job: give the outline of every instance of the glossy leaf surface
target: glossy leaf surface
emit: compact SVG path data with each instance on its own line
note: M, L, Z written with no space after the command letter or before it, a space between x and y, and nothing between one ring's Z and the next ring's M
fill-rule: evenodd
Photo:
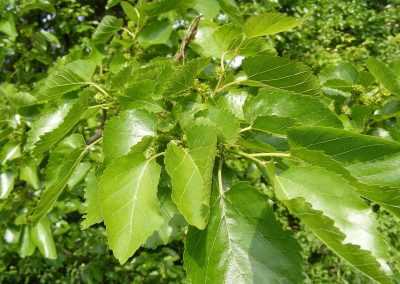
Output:
M296 283L301 282L301 266L300 247L288 233L283 231L275 220L271 205L267 203L265 197L247 183L242 182L235 184L220 197L218 190L214 187L212 198L209 224L204 231L190 226L185 244L185 252L184 256L185 266L189 277L193 283L206 283L210 282L223 283Z
M99 182L99 191L101 208L107 233L109 244L115 256L121 264L125 263L129 257L133 255L136 250L161 226L162 219L159 202L157 198L157 188L161 169L154 159L148 161L142 154L134 153L129 155L120 157L114 160L105 170Z

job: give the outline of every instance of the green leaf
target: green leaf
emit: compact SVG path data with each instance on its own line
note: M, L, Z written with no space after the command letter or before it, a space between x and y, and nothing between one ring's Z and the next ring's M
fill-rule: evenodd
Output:
M309 68L301 63L286 58L264 55L249 57L244 59L242 66L247 76L247 81L243 82L243 84L262 86L268 86L271 88L283 89L303 94L316 96L320 95L321 91L318 78L314 76Z
M121 106L126 109L145 109L151 112L160 112L164 110L163 104L158 100L154 99L155 88L157 84L154 80L143 79L130 85L124 90L123 94L118 96L117 99L121 102Z
M146 48L153 45L162 44L166 44L168 41L172 32L173 31L172 26L168 21L164 20L162 21L156 21L149 24L144 27L139 34L138 38L137 39L140 44L144 47Z
M88 98L86 94L82 94L78 99L63 104L55 111L39 118L35 123L29 133L26 148L32 152L35 157L40 158L44 152L52 148L60 142L72 129L80 120L82 115L87 108L88 104Z
M393 186L400 187L400 177L396 166L400 161L400 143L395 142L376 137L359 134L350 131L321 127L299 127L289 130L288 134L289 142L292 147L304 147L308 149L322 151L344 165L350 172L353 175L362 182L370 185Z
M20 144L17 144L13 142L10 142L2 146L3 147L0 153L0 164L3 165L7 163L9 161L11 161L20 157L21 157L21 149Z
M391 68L387 66L381 61L379 59L369 58L366 63L368 69L380 84L381 84L389 91L394 94L398 96L400 96L400 77L396 75L395 71L391 69Z
M18 253L20 257L24 258L27 256L31 256L34 252L36 248L31 236L31 233L28 226L24 224L22 231L21 231L18 243Z
M25 2L20 8L21 15L26 13L30 11L35 9L39 9L45 11L49 13L56 13L56 10L53 5L48 2L50 1L28 1L30 2Z
M108 0L107 3L107 4L106 8L108 9L116 5L120 2L122 1L120 0Z
M93 34L92 39L93 43L96 45L102 45L107 43L111 38L114 34L116 32L121 29L123 24L123 20L110 15L106 15L102 20L97 27Z
M225 141L226 143L233 144L236 142L240 131L240 126L239 122L236 118L232 113L225 109L221 108L210 107L205 113L204 116L210 120L213 124L218 132L218 136L221 137L222 141Z
M258 132L266 133L275 134L282 136L286 136L287 135L287 131L289 128L297 125L297 121L295 119L288 117L284 117L273 115L265 115L257 117L250 127L250 130Z
M125 263L128 258L160 227L162 220L159 202L157 198L157 189L161 168L153 158L148 160L141 154L136 153L117 158L106 169L101 177L99 184L99 190L101 207L106 228L109 244L115 256L121 264Z
M207 58L200 57L189 61L184 65L177 68L173 75L169 80L169 81L164 92L164 96L169 97L174 96L193 87L195 80L197 76L209 63L210 59Z
M298 124L310 125L333 126L331 127L343 128L342 124L338 117L328 109L328 107L316 98L311 96L297 94L292 92L281 90L269 91L271 90L261 90L256 97L248 97L243 108L245 117L250 122L255 121L257 117L267 115L294 119Z
M0 31L7 35L11 38L14 38L18 36L18 33L16 29L15 22L13 16L10 15L7 19L3 18L0 22Z
M227 94L226 94L218 100L218 104L224 108L228 109L234 114L236 118L243 120L244 118L243 110L243 106L248 96L247 92L241 89L230 89Z
M25 166L20 169L20 179L25 181L32 186L35 190L39 189L39 180L37 170L37 164L33 161L35 160L30 160L32 161Z
M183 217L179 212L176 207L171 198L171 191L167 189L163 189L158 191L158 198L160 202L160 205L163 221L159 229L155 232L150 237L146 242L145 247L151 248L155 248L160 245L166 245L174 240L180 240L183 231L183 227L187 225Z
M78 165L72 174L67 183L68 187L72 190L83 180L90 169L92 165L90 162L83 162L79 164Z
M93 61L85 60L77 60L66 65L62 67L51 73L45 81L44 85L40 87L37 91L40 99L44 100L48 100L60 98L62 95L71 91L79 89L83 86L90 84L90 81L95 71L96 67L95 63Z
M0 173L0 200L2 199L6 199L11 191L13 190L14 186L14 175L12 171L7 171Z
M191 283L298 283L302 282L300 247L290 234L283 231L279 224L275 219L271 204L266 202L266 198L250 185L243 182L234 184L223 196L218 195L216 187L214 187L212 198L212 205L209 223L204 231L190 226L185 244L184 265Z
M121 2L121 6L124 12L129 19L130 20L134 23L137 23L139 20L140 15L138 9L132 6L129 2L123 1Z
M195 38L189 45L191 49L201 56L210 57L220 58L223 52L223 51L216 43L213 37L214 31L215 33L215 28L211 26L206 25L202 25L200 21Z
M109 120L104 129L103 138L103 146L102 144L106 164L117 157L122 156L127 154L131 148L133 146L142 140L143 137L148 136L156 136L157 118L155 115L143 110L127 110L120 113L120 115L116 116Z
M381 283L392 283L390 278L385 274L391 272L388 263L387 244L382 240L382 236L376 231L377 224L369 207L355 194L356 189L338 175L321 168L310 166L291 167L280 175L273 178L273 182L276 196L318 236L327 246L357 269L369 277ZM272 172L269 176L275 176Z
M44 218L34 227L31 230L30 234L33 241L38 248L41 254L47 258L51 259L55 259L57 258L57 254L51 228L51 225L48 219L49 218Z
M85 207L86 205L84 219L81 223L82 229L85 229L95 224L102 222L103 220L100 201L98 181L96 174L93 168L86 177L85 182Z
M219 13L220 9L220 6L217 0L196 0L193 6L194 9L199 13L203 14L205 19L213 20Z
M39 200L31 217L31 221L35 226L51 209L65 187L69 179L83 157L87 149L85 142L82 136L78 134L73 134L62 141L52 153L51 153L49 162L46 171L46 186Z
M270 12L251 17L244 23L244 33L246 37L250 38L268 35L274 34L289 30L301 24L304 20L289 17L284 14L275 12Z
M177 10L185 8L190 6L195 1L193 0L160 0L158 1L153 1L150 3L144 4L146 5L139 6L139 11L150 17L166 13L173 10Z
M243 23L243 19L240 13L239 9L236 4L235 1L231 0L218 0L218 2L223 11L229 15L234 21L240 24Z
M326 66L318 75L319 78L322 84L333 80L338 80L343 81L349 84L350 86L358 84L360 80L360 76L358 71L352 64L348 63L337 63L337 64Z
M220 26L213 34L212 36L214 40L216 45L223 51L225 52L229 52L235 50L240 44L243 38L242 30L241 26L234 24L228 24L226 25Z
M169 143L164 160L167 172L171 178L172 186L172 198L175 203L187 222L192 225L200 229L204 229L206 227L209 214L210 191L211 185L211 178L216 152L216 146L217 134L214 128L208 125L194 125L186 130L188 149L179 147L173 142Z
M358 185L358 193L364 197L376 202L395 215L400 217L400 196L398 167L400 156L400 144L398 143L376 137L363 135L343 130L319 127L299 127L288 130L288 134L289 142L292 148L304 147L310 150L321 151L332 158L346 169L354 179L361 183L370 186L366 187Z

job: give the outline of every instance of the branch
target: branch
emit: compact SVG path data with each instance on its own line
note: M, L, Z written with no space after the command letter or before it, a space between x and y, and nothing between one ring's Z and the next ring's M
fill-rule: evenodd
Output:
M190 43L194 38L197 32L197 27L198 29L199 22L203 15L201 13L200 15L196 17L190 25L183 39L182 38L181 46L178 52L174 57L173 60L175 61L179 61L184 55L186 49Z
M106 119L107 114L107 110L103 109L102 110L102 118L99 126L97 131L87 140L86 144L89 145L93 144L95 142L101 138L103 133L104 126Z

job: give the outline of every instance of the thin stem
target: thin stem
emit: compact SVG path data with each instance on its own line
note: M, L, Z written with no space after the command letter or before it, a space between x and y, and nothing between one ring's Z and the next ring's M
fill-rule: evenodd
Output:
M245 40L245 38L243 38L239 45L235 48L235 51L232 58L230 60L226 66L226 69L223 65L223 61L221 61L221 71L222 71L220 75L216 86L213 93L214 94L221 91L224 87L225 88L228 84L221 88L221 86L223 79L225 76L227 71L230 67L230 66L237 55L239 49L240 49L243 44ZM223 54L224 56L224 53Z
M262 168L266 168L266 162L265 162L254 157L247 153L241 151L237 151L227 150L230 152L234 154L236 154L246 158L254 162Z
M88 146L93 144L102 138L103 132L104 127L106 119L107 119L107 112L104 108L102 111L102 116L99 127L98 128L96 132L88 139L86 143Z
M136 37L135 33L133 33L126 28L120 28L125 31L130 35L131 35L134 40Z
M222 179L222 172L223 160L221 159L219 160L218 171L218 182L219 192L222 197L224 194L223 184Z
M235 81L231 82L222 86L223 87L219 87L217 90L216 88L216 92L220 92L227 87L234 85L236 85L240 83L239 81Z
M90 82L89 81L89 85L90 85L96 88L97 89L106 96L110 97L111 98L112 98L110 94L98 85L96 83Z
M248 131L252 129L251 125L250 127L249 125L248 127L246 127L240 130L240 133Z
M253 154L249 154L250 156L255 157L278 157L287 158L291 158L291 155L287 153L255 153Z
M87 144L84 152L85 152L98 142L102 140L102 136L97 139L93 141L89 144Z
M148 159L148 163L149 162L154 159L165 154L165 152L161 152L159 153L158 153L152 156Z
M101 104L90 106L87 108L90 109L100 107L108 107L112 106L112 103L103 103L105 104Z

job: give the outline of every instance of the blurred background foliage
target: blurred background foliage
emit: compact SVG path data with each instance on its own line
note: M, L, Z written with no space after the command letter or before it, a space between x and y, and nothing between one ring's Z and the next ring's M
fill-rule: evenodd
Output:
M89 40L94 29L105 14L112 14L120 17L124 15L119 4L106 11L107 0L0 0L0 142L2 146L0 157L2 165L2 182L7 180L7 173L18 171L22 181L15 181L12 199L1 196L0 209L0 283L186 283L182 262L183 242L180 236L171 245L150 249L141 248L129 262L122 266L115 260L107 246L104 229L102 225L82 231L80 227L83 195L82 177L63 194L64 202L58 204L49 216L51 223L58 258L54 260L46 259L37 250L32 256L24 258L19 243L22 233L21 226L28 213L26 209L29 202L33 202L35 192L44 177L43 169L35 173L36 166L33 160L20 160L19 134L9 132L10 123L8 113L13 112L13 103L5 93L16 93L15 97L30 101L29 91L37 81L46 76L47 70L72 58L78 58L90 48ZM237 1L238 10L244 17L265 11L276 10L299 18L311 12L303 26L270 39L271 43L281 55L297 59L312 67L317 73L328 65L340 62L351 62L361 67L368 57L378 57L387 64L400 55L400 0L370 0L335 1L329 0L257 0L251 1ZM304 249L304 278L306 283L369 283L368 279L349 268L347 264L334 255L281 206L277 206L277 215L282 224L293 231ZM400 229L388 214L376 208L380 223L380 229L396 250L391 253L399 266ZM215 12L215 0L196 0L195 6L221 21L230 20ZM174 44L156 45L140 50L138 56L145 60L147 54L161 53L177 50ZM237 167L242 169L244 177L261 187L260 178L250 164L238 160ZM181 21L172 13L166 16L185 30L189 22ZM38 109L25 109L25 116L33 115ZM15 141L3 145L6 138L10 139L9 135L15 135ZM180 33L174 31L171 36L178 40ZM118 68L118 56L115 56L115 68ZM376 104L381 102L370 102L366 105ZM379 128L373 125L371 132ZM194 16L199 11L190 11ZM5 163L15 159L16 163ZM118 54L118 50L108 52ZM353 88L353 93L357 93L357 88Z

